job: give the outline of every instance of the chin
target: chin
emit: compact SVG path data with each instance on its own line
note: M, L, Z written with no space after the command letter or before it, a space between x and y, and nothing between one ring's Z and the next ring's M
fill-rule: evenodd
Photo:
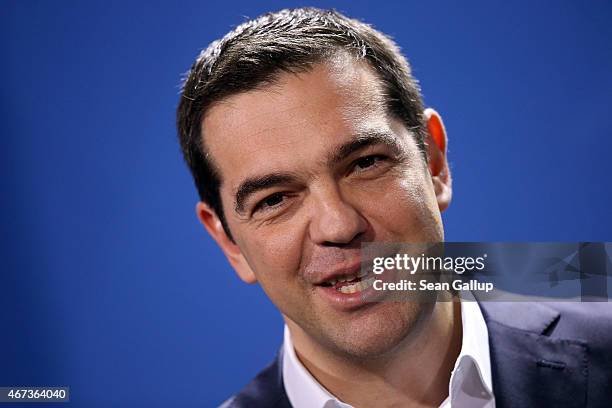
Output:
M393 355L395 351L408 345L410 341L420 329L421 323L429 313L432 305L428 304L405 302L382 302L374 305L357 316L351 316L350 321L340 323L332 322L325 335L329 348L333 348L336 353L350 359L368 360Z

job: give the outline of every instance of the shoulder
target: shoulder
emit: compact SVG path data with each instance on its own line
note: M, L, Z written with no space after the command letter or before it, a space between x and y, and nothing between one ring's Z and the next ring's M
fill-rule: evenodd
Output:
M602 302L568 302L484 302L480 304L489 332L489 342L492 350L510 350L509 345L530 344L534 347L549 344L552 349L561 350L561 348L570 346L584 350L585 356L589 361L589 368L592 374L609 372L609 367L612 367L612 303ZM500 355L496 357L505 358Z
M479 302L488 325L493 324L498 324L522 330L540 332L554 338L574 338L589 341L605 341L610 342L612 330L612 303L602 302Z
M511 355L513 350L518 353L521 347L548 349L547 353L556 353L560 362L577 356L579 352L584 354L585 364L591 379L597 379L612 386L612 377L609 370L612 365L612 303L604 302L567 302L482 302L480 305L489 330L489 341L492 352L497 351L496 359L500 361ZM540 358L551 359L543 354Z
M257 374L255 378L241 390L219 406L221 408L235 408L258 407L282 408L291 407L284 388L282 377L282 347L273 362Z
M580 329L585 329L592 328L596 329L601 328L612 329L612 303L604 302L554 302L547 306L553 308L559 312L561 316L557 330L571 330L576 327ZM611 331L607 331L606 335L610 335ZM605 334L603 333L595 333L598 334Z
M612 302L497 302L479 302L488 328L494 394L497 407L517 406L609 406L612 389L612 377L610 371L612 364Z

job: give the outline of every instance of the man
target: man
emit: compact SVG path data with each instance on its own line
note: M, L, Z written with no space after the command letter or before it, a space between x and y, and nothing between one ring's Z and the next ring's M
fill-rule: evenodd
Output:
M361 245L373 242L443 242L444 233L440 214L451 202L451 179L446 156L447 136L439 114L425 108L408 63L391 40L367 25L335 12L306 8L268 14L245 23L211 45L199 56L186 79L177 115L180 142L201 198L195 210L202 224L220 246L238 275L247 283L259 282L286 321L284 345L275 362L242 391L223 405L234 407L324 407L449 406L458 407L529 406L603 406L612 384L603 369L612 362L605 352L602 330L612 329L611 321L596 322L599 332L587 329L590 310L539 305L479 305L473 302L367 302L361 294L369 289L369 280L361 274ZM584 329L578 337L577 324Z

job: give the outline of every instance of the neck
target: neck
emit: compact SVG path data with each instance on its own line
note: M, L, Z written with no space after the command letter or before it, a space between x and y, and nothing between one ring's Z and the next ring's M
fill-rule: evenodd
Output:
M353 406L439 406L448 395L450 376L461 348L462 334L460 304L458 300L451 302L439 302L434 304L429 314L407 339L388 353L374 358L362 359L351 359L333 353L315 340L289 319L285 317L298 358L318 382L340 400Z

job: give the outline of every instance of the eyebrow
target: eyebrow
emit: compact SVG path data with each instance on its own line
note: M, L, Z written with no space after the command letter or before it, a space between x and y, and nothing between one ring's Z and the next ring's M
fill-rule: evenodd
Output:
M396 137L392 132L388 131L368 130L357 135L350 141L338 147L331 152L328 158L328 165L331 166L342 161L352 154L358 151L374 145L384 145L392 149L395 154L399 154L402 150L401 146Z
M344 160L351 155L356 152L371 146L382 144L392 149L395 154L399 154L402 150L397 138L393 133L385 131L366 131L356 136L351 140L346 143L335 148L327 157L327 165L330 167ZM268 189L279 185L295 183L298 179L293 173L285 172L280 172L276 173L271 173L261 176L257 176L248 178L241 183L236 191L235 198L235 211L238 213L243 213L245 204L248 198L256 192Z
M296 177L289 173L273 173L262 176L249 178L242 182L237 190L235 200L236 202L235 211L242 214L244 211L244 205L248 197L257 192L263 190L282 184L288 184L295 181Z

